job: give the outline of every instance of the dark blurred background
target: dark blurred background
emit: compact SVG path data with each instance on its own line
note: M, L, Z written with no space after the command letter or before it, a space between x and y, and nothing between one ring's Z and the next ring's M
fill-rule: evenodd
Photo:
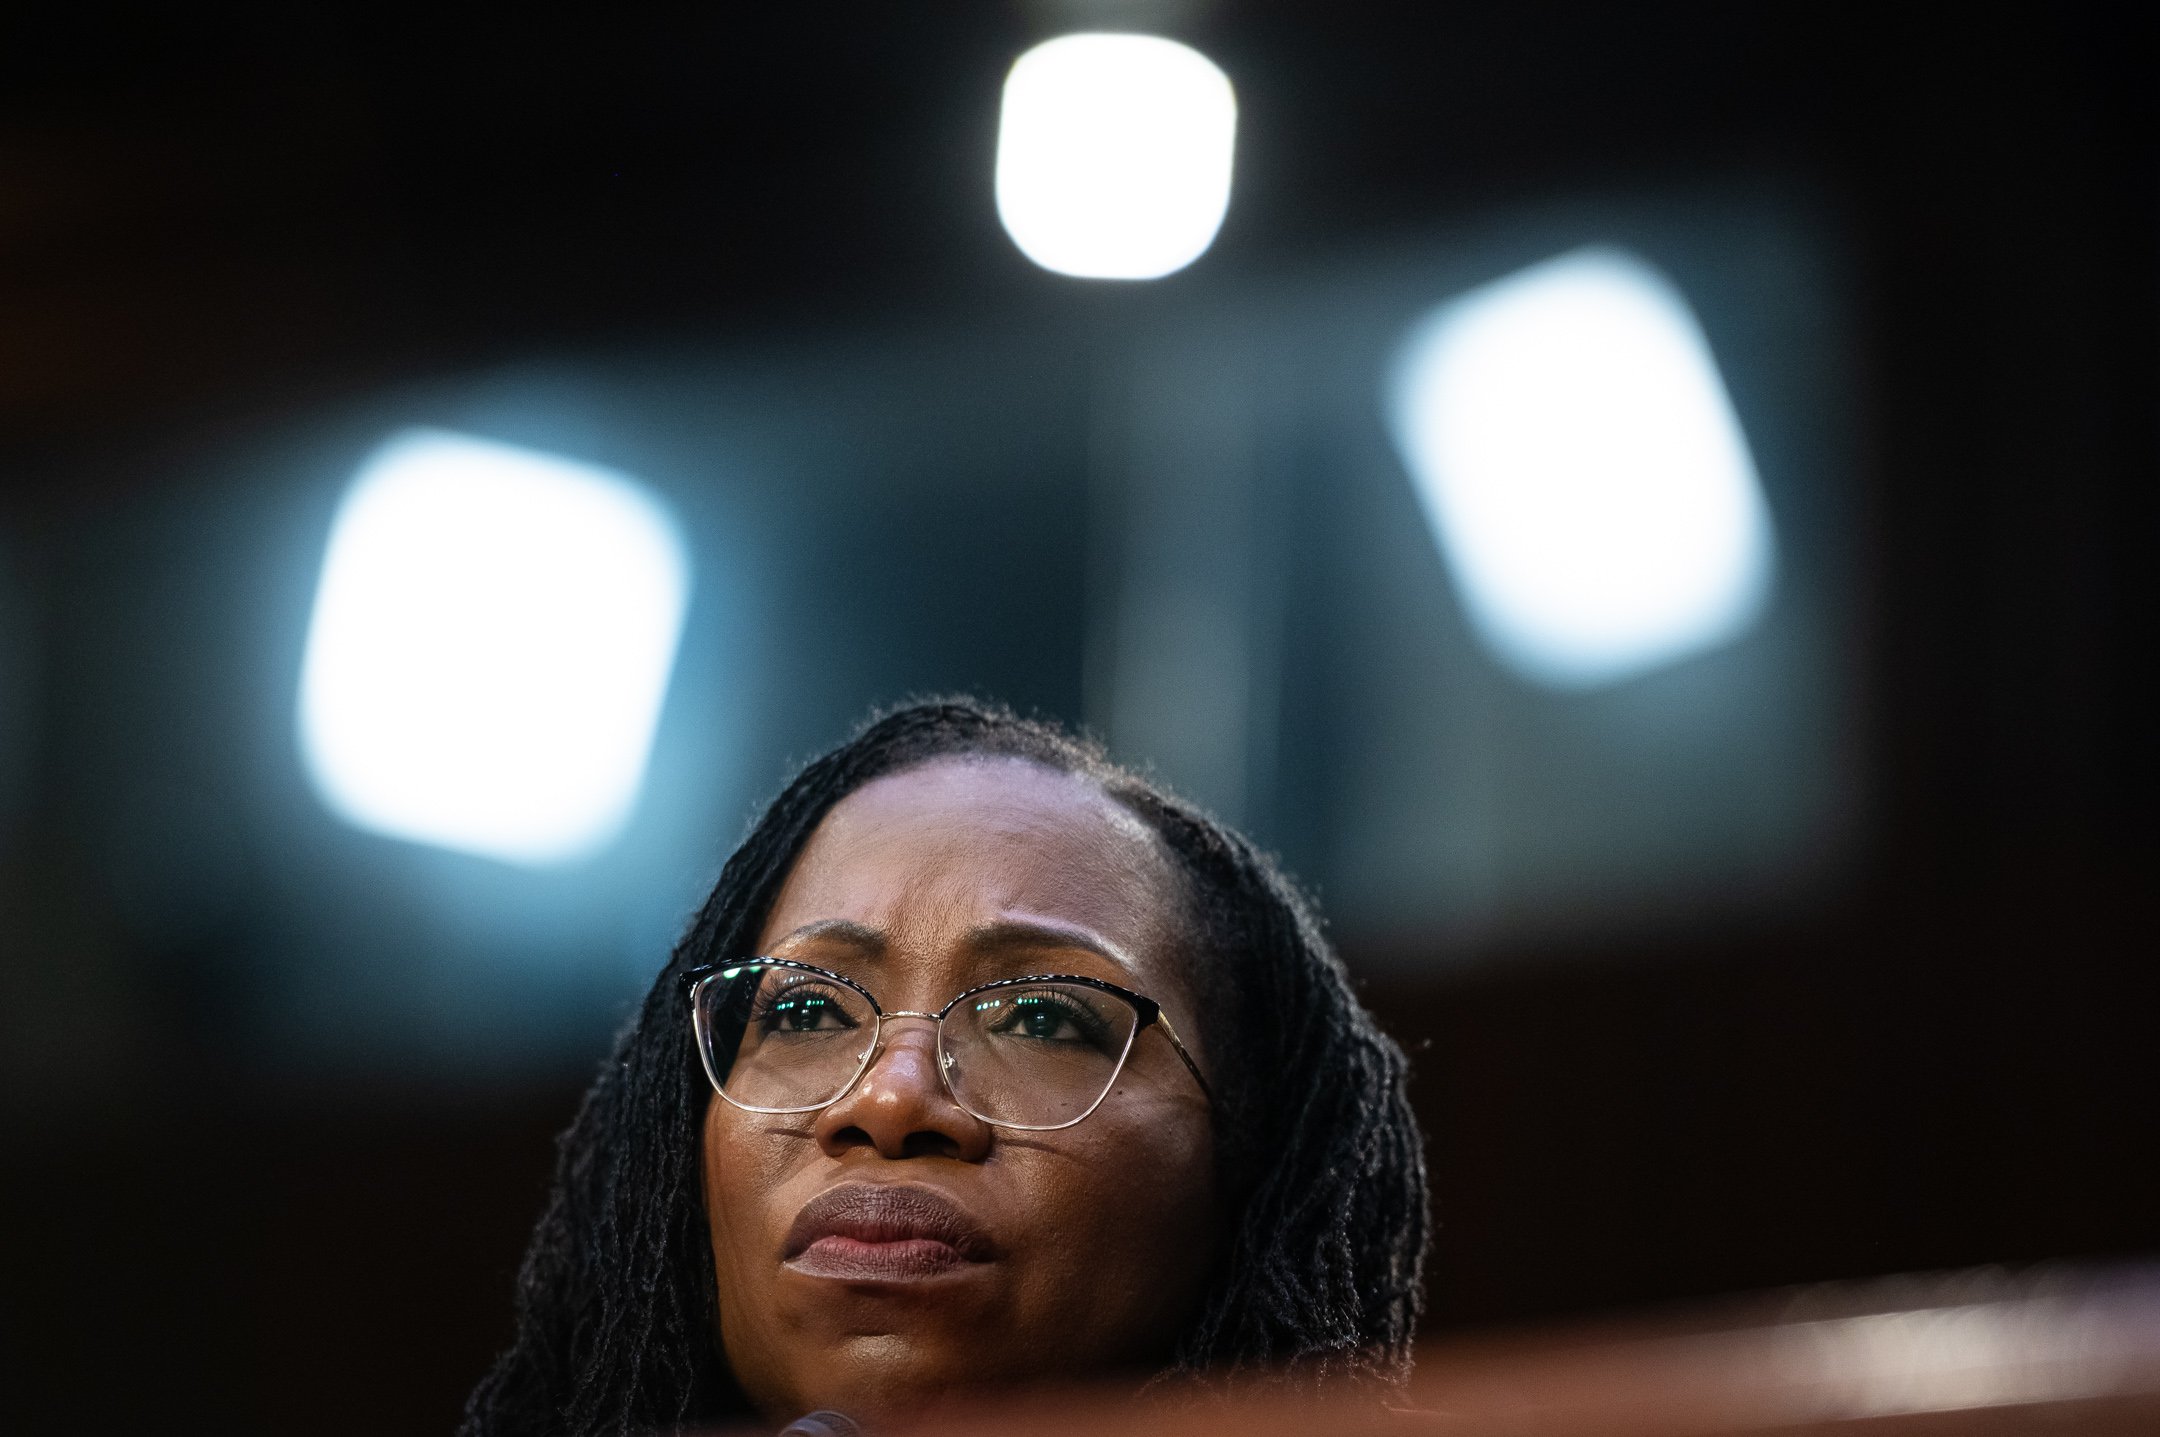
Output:
M1317 891L1373 1009L1413 1052L1439 1216L1429 1331L1554 1320L1798 1282L1945 1267L2150 1254L2158 1245L2152 724L2160 244L2152 21L2128 6L1042 4L488 12L337 5L152 19L12 13L0 38L0 1308L24 1417L101 1432L186 1412L234 1432L442 1431L508 1328L511 1276L577 1092L759 802L878 703L967 689L1079 725L1250 830ZM642 787L619 837L585 858L538 868L361 831L325 805L303 762L294 709L318 573L347 482L392 434L451 430L629 474L675 518L694 586ZM1383 389L1411 326L1449 300L1584 245L1623 249L1664 275L1698 321L1751 453L1776 555L1767 598L1738 636L1595 686L1552 688L1481 642L1388 424ZM1084 281L1038 270L1002 231L990 188L1003 77L1030 44L1086 28L1147 30L1195 45L1230 75L1239 103L1233 194L1212 250L1156 282Z

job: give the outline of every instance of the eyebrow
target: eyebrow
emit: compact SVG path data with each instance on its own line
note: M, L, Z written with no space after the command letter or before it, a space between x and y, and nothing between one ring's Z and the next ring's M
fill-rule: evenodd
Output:
M972 928L963 938L963 947L979 952L1046 947L1072 948L1094 953L1129 971L1136 969L1135 961L1119 947L1084 927L1040 919L1001 919ZM816 939L838 942L862 951L865 957L881 957L889 945L883 931L848 919L826 919L804 924L770 946L774 954L799 942Z
M1131 957L1115 945L1084 927L1039 919L1002 919L972 928L963 941L967 947L980 951L1051 946L1078 949L1094 953L1129 971L1136 967Z
M883 953L887 945L886 935L879 930L846 919L826 919L811 922L798 927L770 946L774 954L800 941L811 939L826 939L864 950L866 956L875 957Z

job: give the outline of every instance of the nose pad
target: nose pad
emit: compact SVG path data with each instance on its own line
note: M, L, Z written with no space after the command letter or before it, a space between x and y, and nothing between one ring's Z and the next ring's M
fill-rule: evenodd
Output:
M940 1153L973 1161L988 1153L989 1128L959 1104L951 1089L949 1054L941 1053L934 1019L918 1014L888 1015L882 1020L875 1048L853 1087L820 1114L816 1126L819 1139L830 1155L839 1156L849 1148L870 1147L889 1158ZM910 1021L930 1023L929 1031L911 1037L915 1030L898 1026Z
M921 1065L935 1078L939 1094L949 1101L953 1098L946 1072L950 1056L943 1053L935 1020L911 1013L885 1015L880 1023L869 1058L857 1083L858 1088L871 1083L882 1066L897 1056L916 1052L929 1060ZM898 1030L895 1025L902 1022L928 1023L928 1029L917 1043L895 1043L904 1030Z

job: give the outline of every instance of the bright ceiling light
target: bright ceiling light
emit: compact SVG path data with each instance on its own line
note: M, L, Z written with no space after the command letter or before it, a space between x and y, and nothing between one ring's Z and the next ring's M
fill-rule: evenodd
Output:
M442 432L412 431L393 438L364 463L343 500L330 536L306 645L298 708L299 745L314 785L334 812L370 831L527 864L553 863L593 852L618 831L638 793L673 660L689 590L689 565L677 528L649 494L623 475L545 454Z
M1767 597L1774 561L1771 526L1751 456L1700 327L1682 296L1662 275L1626 252L1590 248L1554 259L1442 305L1414 328L1399 352L1388 392L1387 417L1477 634L1495 655L1522 675L1553 687L1582 688L1616 681L1728 641L1752 624Z
M1034 262L1057 273L1091 278L1152 279L1180 270L1205 252L1221 226L1228 204L1237 105L1228 77L1206 57L1182 44L1144 34L1074 34L1040 44L1017 59L1004 84L996 166L996 202L1002 222L1018 247Z

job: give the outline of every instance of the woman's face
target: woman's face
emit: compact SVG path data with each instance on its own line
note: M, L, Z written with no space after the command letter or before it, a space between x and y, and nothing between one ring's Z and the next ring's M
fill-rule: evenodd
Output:
M1160 1029L1142 1030L1115 1085L1092 1115L1069 1129L1029 1132L989 1126L956 1105L939 1077L934 1027L918 1019L889 1019L870 1067L838 1102L815 1113L765 1116L711 1099L703 1128L703 1172L723 1343L732 1370L758 1408L781 1421L822 1406L870 1417L921 1409L954 1392L993 1397L1000 1386L1070 1379L1161 1362L1192 1316L1216 1252L1210 1114L1205 1097ZM1154 997L1207 1071L1181 963L1176 884L1150 830L1087 781L1017 760L952 758L867 783L829 812L789 873L759 939L758 954L799 960L855 979L891 1011L937 1012L962 991L999 978L1055 972L1096 977Z

